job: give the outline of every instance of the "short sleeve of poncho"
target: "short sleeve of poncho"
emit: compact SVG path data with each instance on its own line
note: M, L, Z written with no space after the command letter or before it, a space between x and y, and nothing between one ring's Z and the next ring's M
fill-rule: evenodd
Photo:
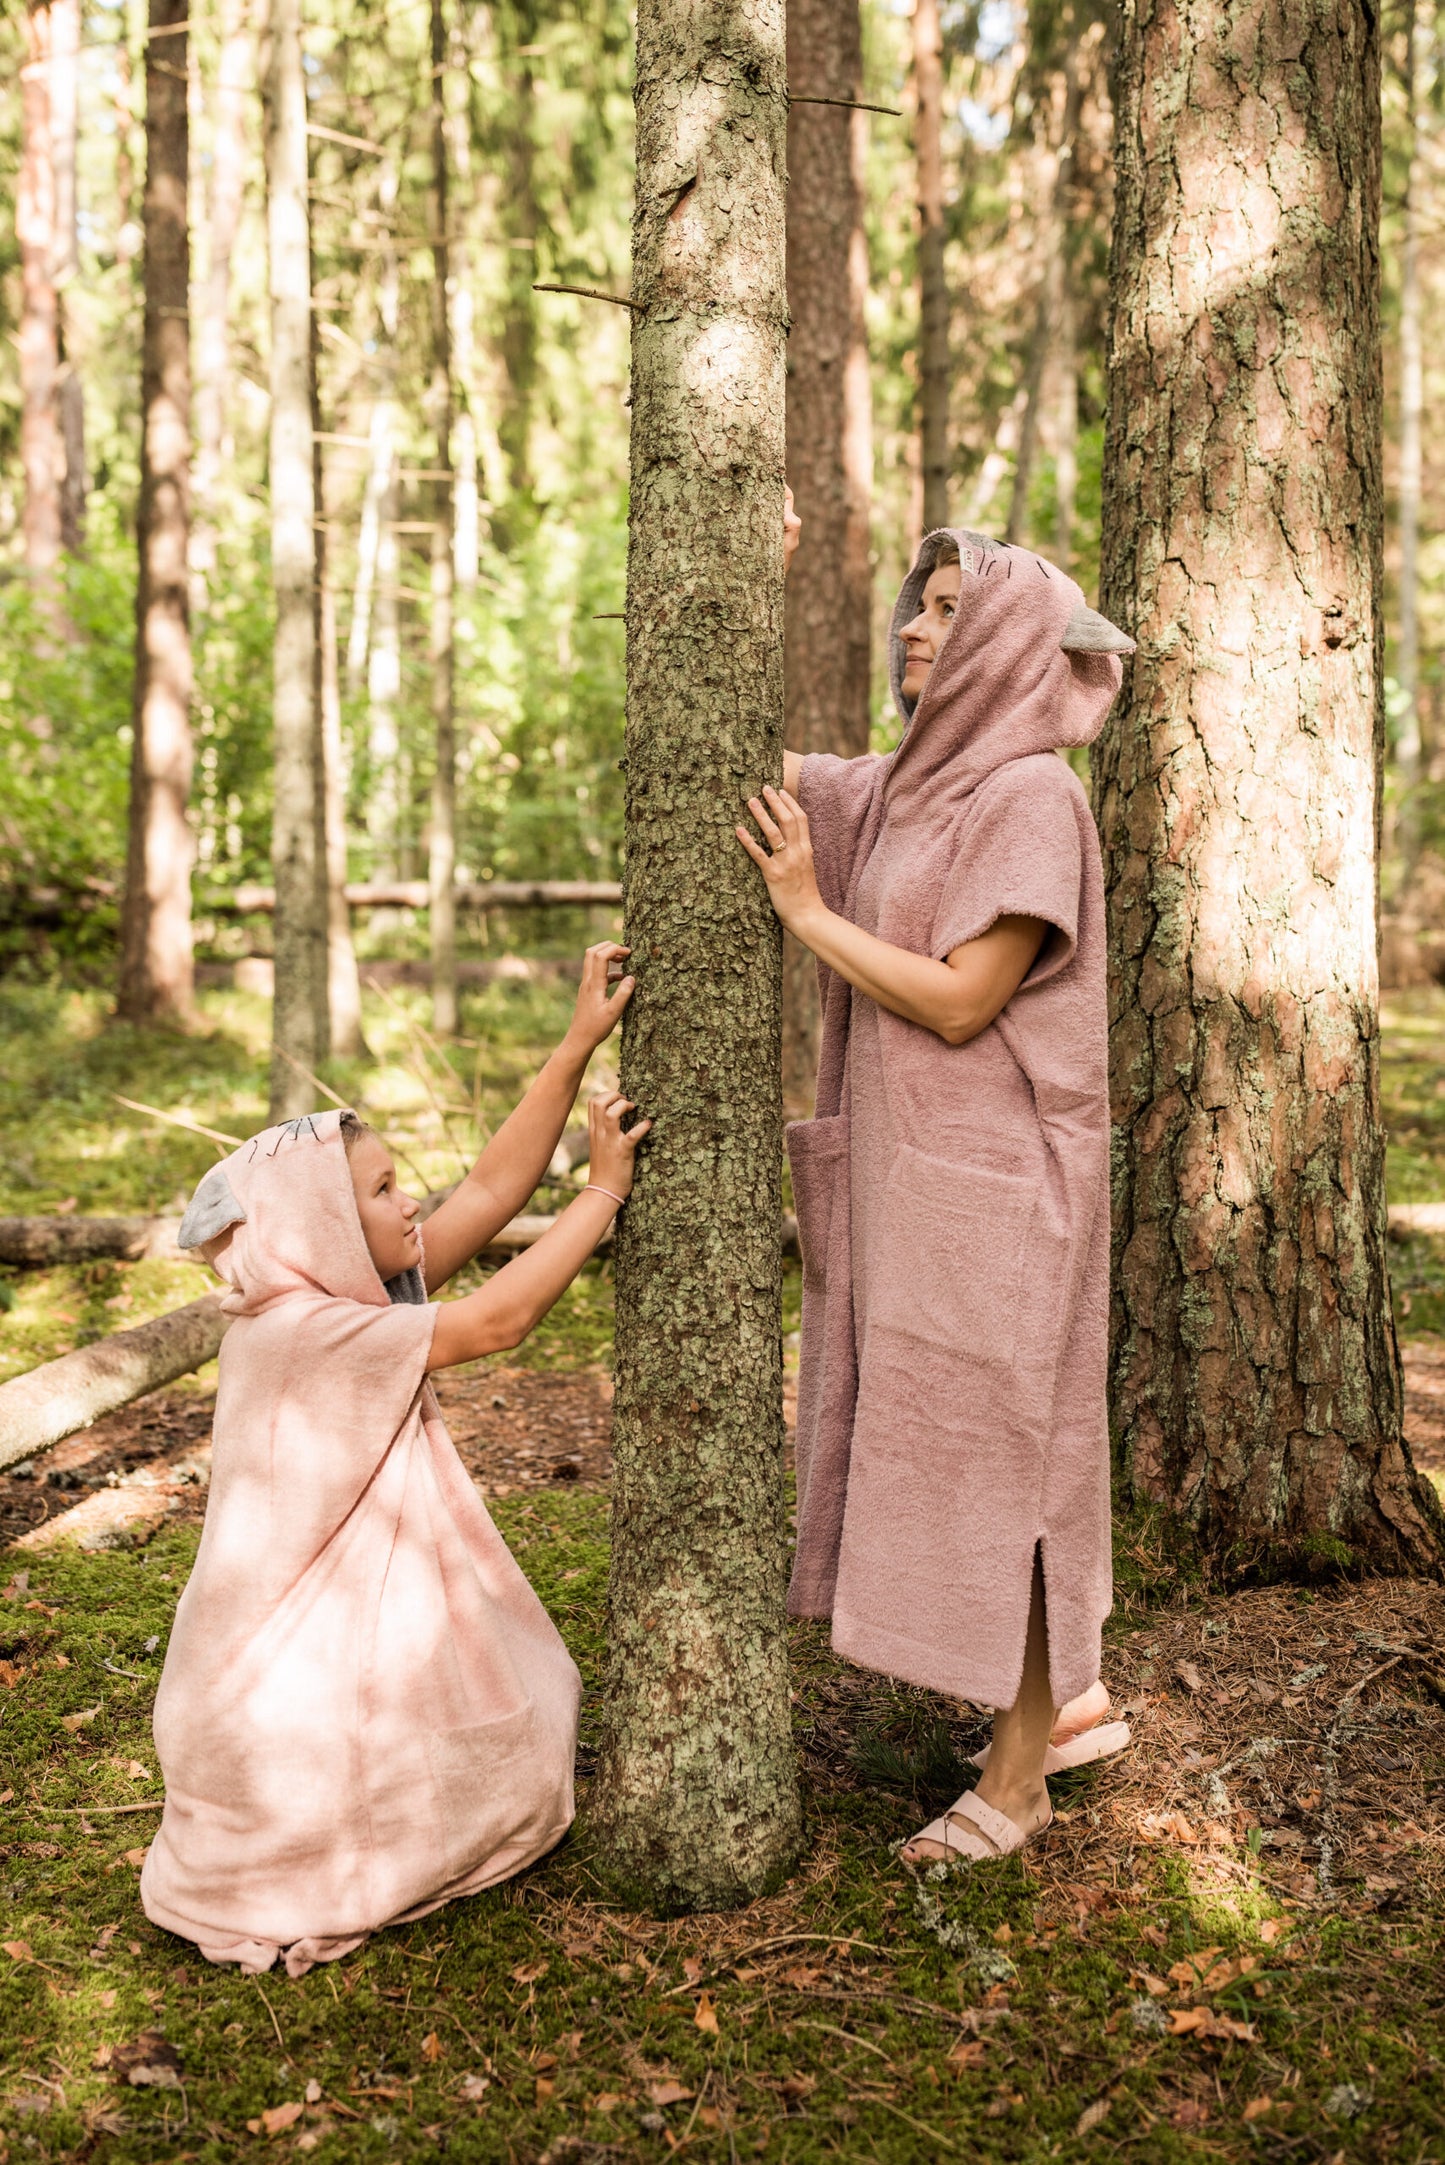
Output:
M808 821L820 894L827 908L839 913L844 909L868 815L891 762L887 756L868 755L847 759L828 754L809 754L803 761L798 795Z
M1029 976L1030 984L1053 974L1072 958L1076 939L1083 873L1083 848L1079 814L1087 809L1078 780L1062 759L1049 753L1009 762L980 785L961 833L958 858L948 877L936 917L931 952L940 958L987 931L1001 916L1018 915L1039 918L1054 928Z

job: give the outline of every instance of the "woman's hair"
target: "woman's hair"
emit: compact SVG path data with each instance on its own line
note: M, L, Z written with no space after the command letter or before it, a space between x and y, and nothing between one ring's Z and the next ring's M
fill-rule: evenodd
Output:
M933 568L951 564L960 564L960 552L957 544L951 535L946 535L938 543L933 561Z
M347 1111L342 1114L340 1129L346 1154L348 1158L363 1138L376 1132L369 1124L360 1119L354 1112Z

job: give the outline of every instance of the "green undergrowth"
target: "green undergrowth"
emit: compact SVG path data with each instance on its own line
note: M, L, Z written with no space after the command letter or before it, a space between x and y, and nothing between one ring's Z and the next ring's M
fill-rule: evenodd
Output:
M1085 1885L1041 1878L1017 1859L983 1875L909 1877L891 1846L950 1795L969 1741L943 1703L840 1666L813 1625L795 1632L794 1679L805 1769L806 1849L788 1886L726 1929L733 1967L721 1973L719 1919L656 1925L608 1903L584 1816L562 1850L516 1883L376 1938L354 1957L297 1981L212 1968L141 1915L136 1874L151 1815L103 1811L158 1793L148 1711L196 1536L170 1532L139 1552L46 1557L0 1606L0 1658L24 1670L24 1688L0 1690L0 2140L12 2160L224 2160L243 2155L344 2161L439 2156L512 2164L668 2156L680 2143L703 2159L1042 2159L1051 2157L1433 2159L1445 2137L1438 1918L1293 1912L1256 1881L1206 1885L1179 1852L1104 1859ZM595 1744L607 1544L607 1501L585 1494L499 1502L497 1519L585 1673L584 1770ZM1196 1959L1210 1987L1214 2037L1173 2035L1155 1982ZM1107 1788L1088 1773L1056 1785L1056 1808L1106 1826ZM137 2059L166 2082L124 2081Z

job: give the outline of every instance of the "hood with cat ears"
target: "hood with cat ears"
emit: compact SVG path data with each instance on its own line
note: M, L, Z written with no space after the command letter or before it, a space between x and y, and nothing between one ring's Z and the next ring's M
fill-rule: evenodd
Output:
M374 1267L362 1230L341 1127L342 1111L325 1111L267 1128L204 1174L181 1221L178 1246L198 1252L229 1286L221 1307L229 1315L253 1314L294 1293L321 1294L374 1306L399 1302L425 1304L424 1274L419 1264L384 1284Z
M917 793L931 797L966 793L996 767L1011 759L1088 743L1097 735L1122 680L1121 657L1134 651L1134 642L1090 606L1074 580L1033 553L965 530L941 529L926 535L892 614L889 680L905 732L885 787L890 807ZM948 541L959 553L960 589L956 613L916 703L901 692L908 656L900 632L919 614L925 587Z

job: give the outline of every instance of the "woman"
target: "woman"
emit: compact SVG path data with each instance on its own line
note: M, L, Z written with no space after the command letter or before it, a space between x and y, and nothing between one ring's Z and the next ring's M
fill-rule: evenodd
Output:
M764 842L738 827L781 919L818 957L824 1005L817 1117L788 1131L805 1270L793 1613L831 1617L836 1651L893 1676L998 1709L979 1784L904 1847L906 1861L991 1858L1015 1850L1050 1821L1046 1773L1123 1746L1124 1726L1098 1731L1100 1628L1111 1602L1105 1364L1109 1224L1103 896L1097 839L1082 786L1056 751L1093 740L1117 690L1129 641L1088 607L1074 582L1029 553L961 532L928 535L894 612L890 679L907 734L893 756L786 758L785 788L748 801ZM1060 1706L1062 1751L1049 1740Z

